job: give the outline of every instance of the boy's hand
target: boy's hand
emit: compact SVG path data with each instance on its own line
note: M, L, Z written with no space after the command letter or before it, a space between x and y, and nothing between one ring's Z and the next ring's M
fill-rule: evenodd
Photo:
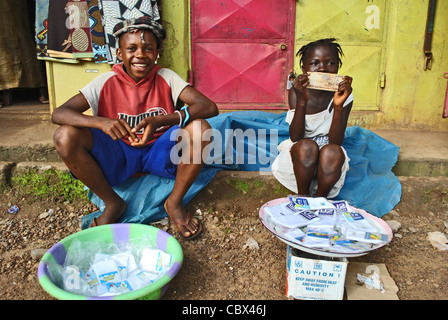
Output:
M132 130L132 129L127 122L123 119L113 119L103 118L101 125L101 130L108 135L115 141L128 137L128 139L131 143L134 141L138 141L136 134Z
M156 123L156 117L148 117L139 122L131 131L134 134L143 128L144 128L144 132L140 140L137 139L133 141L131 141L131 146L138 148L144 147L152 138L158 126Z
M342 81L339 84L338 91L335 92L334 96L333 101L335 108L342 108L344 103L346 100L350 95L352 91L352 89L351 84L353 79L349 76L344 76Z
M309 84L308 74L300 74L295 80L292 87L296 95L297 99L297 105L301 107L305 107L306 106L306 102L309 100L309 96L307 87Z

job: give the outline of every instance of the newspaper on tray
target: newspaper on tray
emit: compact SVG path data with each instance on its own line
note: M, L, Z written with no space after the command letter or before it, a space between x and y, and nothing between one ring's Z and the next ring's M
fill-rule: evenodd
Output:
M268 216L270 221L277 226L276 230L285 238L290 241L306 247L313 248L343 252L357 252L367 250L373 246L383 244L388 241L388 235L382 233L373 225L359 212L355 210L345 201L330 201L322 197L308 197L290 196L288 201L272 206L266 206L265 211Z

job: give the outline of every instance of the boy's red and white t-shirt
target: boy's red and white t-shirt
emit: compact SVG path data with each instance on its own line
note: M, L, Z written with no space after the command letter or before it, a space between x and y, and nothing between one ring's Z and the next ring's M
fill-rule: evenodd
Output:
M88 102L92 110L93 115L115 119L125 119L131 127L135 127L141 120L149 116L164 115L174 113L176 103L183 89L189 84L173 71L169 69L158 66L154 66L148 75L137 83L124 71L123 64L115 64L111 71L100 75L86 86L80 90ZM166 131L169 127L162 127L157 130L151 143ZM137 134L139 135L143 134L143 130ZM122 140L129 143L127 139Z

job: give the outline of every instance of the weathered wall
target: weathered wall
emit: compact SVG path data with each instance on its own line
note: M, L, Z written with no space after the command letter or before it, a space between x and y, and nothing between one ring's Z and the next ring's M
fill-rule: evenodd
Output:
M167 32L167 39L164 44L164 52L159 60L160 65L171 69L179 74L183 79L188 80L188 75L190 56L190 49L189 45L190 41L189 30L189 0L163 0L161 12L163 25Z
M353 111L350 124L358 124L366 128L421 131L448 131L448 119L442 119L442 109L447 88L447 80L443 78L443 73L448 71L448 5L447 0L439 0L436 13L433 38L433 61L431 70L424 71L425 60L423 50L428 4L428 0L395 0L390 2L388 16L385 63L386 84L380 98L380 106L378 111ZM162 15L163 23L168 33L168 39L165 45L165 53L160 61L161 65L171 68L187 80L188 75L190 56L189 17L189 0L163 0L162 5Z
M386 72L386 85L381 103L381 109L382 113L373 124L385 128L396 128L417 131L448 131L448 119L442 119L442 109L447 88L447 80L443 78L443 73L448 71L448 4L446 0L439 0L436 13L432 47L434 56L431 70L424 71L425 63L423 50L428 4L428 0L399 0L393 2L391 8L387 49Z

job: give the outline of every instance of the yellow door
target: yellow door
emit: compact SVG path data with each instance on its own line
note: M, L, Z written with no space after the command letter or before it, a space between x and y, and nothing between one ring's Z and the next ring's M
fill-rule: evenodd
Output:
M354 110L379 110L380 95L386 79L384 61L387 24L388 1L384 0L298 0L296 11L296 30L295 45L296 51L302 46L312 41L325 38L335 38L342 47L344 53L342 69L338 73L353 76L353 93L355 97ZM296 73L301 71L296 58L295 67Z

